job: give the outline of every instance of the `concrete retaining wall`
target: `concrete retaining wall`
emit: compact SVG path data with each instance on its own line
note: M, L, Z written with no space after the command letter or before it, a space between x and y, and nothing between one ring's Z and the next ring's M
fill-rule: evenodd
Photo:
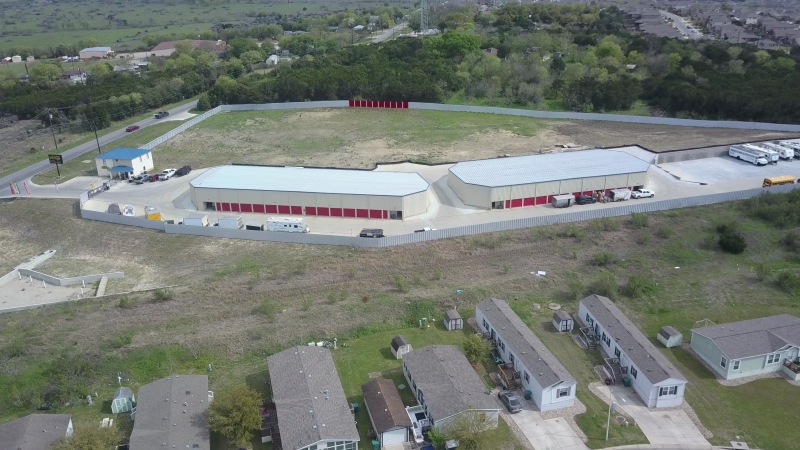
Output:
M164 229L165 222L161 221L150 220L138 217L131 217L108 213L81 209L81 217L85 219L102 221L124 225L134 226L159 230L163 231Z
M124 278L124 273L120 272L107 273L103 274L96 274L76 277L60 278L49 275L29 269L19 269L19 274L25 277L31 277L38 280L43 281L48 284L58 286L65 286L79 284L83 282L90 282L99 281L101 278L106 277L112 279Z
M730 145L726 145L724 146L719 146L668 152L663 152L656 155L655 164L659 164L708 158L715 157L727 156Z
M184 234L201 236L276 242L306 244L334 245L360 247L379 247L381 239L370 239L355 237L317 234L260 231L237 229L229 229L217 227L207 227L165 224L165 231L169 234Z

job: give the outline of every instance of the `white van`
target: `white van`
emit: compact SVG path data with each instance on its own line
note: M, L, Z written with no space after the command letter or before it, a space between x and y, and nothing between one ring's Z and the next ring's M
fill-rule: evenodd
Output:
M310 233L310 229L303 218L276 217L270 217L267 222L267 230L272 231L293 232Z
M204 214L193 214L184 218L183 225L196 226L205 226L205 227L209 226L208 216Z
M217 224L219 228L237 229L241 229L243 226L242 218L239 216L232 216L228 217L219 218Z

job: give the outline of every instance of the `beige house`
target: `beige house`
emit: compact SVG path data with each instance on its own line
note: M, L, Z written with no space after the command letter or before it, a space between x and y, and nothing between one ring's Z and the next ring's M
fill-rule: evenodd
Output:
M289 215L352 217L371 219L393 219L400 220L426 212L429 204L429 183L416 173L286 167L252 166L237 165L213 167L190 182L191 197L198 210L208 210Z

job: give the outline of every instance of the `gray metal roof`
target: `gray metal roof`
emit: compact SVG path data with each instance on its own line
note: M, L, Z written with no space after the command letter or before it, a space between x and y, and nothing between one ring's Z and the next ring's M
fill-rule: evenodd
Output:
M130 450L147 450L167 448L210 450L208 422L208 377L204 375L173 375L140 387L133 431L130 438Z
M130 388L126 387L120 387L115 390L114 394L113 399L124 398L131 398L135 397L133 392Z
M676 336L682 336L680 332L673 327L671 326L665 326L660 329L658 334L662 336L663 338L668 339L671 337Z
M3 449L16 450L47 450L60 438L65 437L71 418L71 414L30 414L30 415L0 425L0 445Z
M455 415L468 410L499 410L499 406L494 400L476 372L458 347L450 345L430 345L403 355L403 362L407 369L411 379L422 392L429 415L436 421Z
M592 295L580 301L606 330L633 362L639 370L639 374L644 375L651 383L655 384L670 379L687 380L622 312L610 299L597 295Z
M706 337L712 340L729 359L736 359L773 353L786 346L791 345L800 347L800 318L786 314L760 318L725 324L693 329L692 332Z
M398 427L412 427L411 421L402 401L398 391L393 381L388 379L378 378L370 381L362 385L361 388L364 395L364 402L368 409L376 433L382 433Z
M267 361L283 449L288 450L302 448L322 440L346 441L359 441L359 435L329 349L319 347L297 346L267 357Z
M524 323L505 301L498 299L490 298L479 303L477 307L495 331L498 336L522 363L529 372L533 380L543 387L548 387L562 381L575 381L575 379Z
M559 323L570 320L572 320L572 316L568 313L565 311L561 310L554 312L553 318Z
M191 181L191 186L198 188L315 193L384 196L404 196L426 191L430 185L418 173L328 169L293 167L243 166L220 166L211 168Z
M444 315L444 321L447 322L458 319L461 319L461 317L457 310L452 309L447 311L446 311Z
M450 173L456 176L465 183L479 186L494 187L521 185L561 180L646 172L651 164L625 152L595 149L590 150L512 157L460 162L450 168Z

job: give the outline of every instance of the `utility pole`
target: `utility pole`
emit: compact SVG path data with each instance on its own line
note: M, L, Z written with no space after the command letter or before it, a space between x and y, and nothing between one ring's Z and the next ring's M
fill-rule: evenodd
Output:
M52 124L52 120L53 116L51 112L49 115L49 120L50 126L54 141L55 147L57 150L58 148L57 143Z
M98 137L96 125L94 124L94 120L92 120L91 119L90 124L94 133L96 137L97 148L98 150L98 154L102 153L101 152L99 141L99 137Z

